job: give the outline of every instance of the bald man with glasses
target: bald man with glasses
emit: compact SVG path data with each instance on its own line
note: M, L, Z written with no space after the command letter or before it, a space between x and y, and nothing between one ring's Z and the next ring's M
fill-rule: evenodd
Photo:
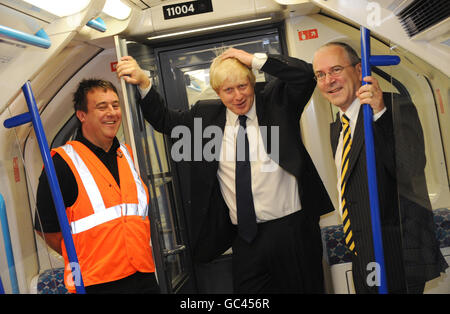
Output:
M369 196L366 169L362 104L369 104L373 110L373 126L382 235L387 281L388 293L423 293L425 282L437 277L448 267L441 253L435 236L433 218L426 188L423 197L429 205L420 205L407 199L397 187L399 165L395 165L399 160L398 148L400 144L394 142L393 105L397 107L395 112L405 116L403 122L408 124L404 138L397 142L407 142L410 149L423 156L423 163L415 165L416 177L423 179L423 186L426 187L424 173L425 159L422 128L415 108L411 101L398 94L383 93L375 77L368 76L363 79L360 60L353 48L343 42L332 42L318 49L313 57L313 67L318 87L324 97L339 109L335 121L330 126L330 135L333 155L336 165L338 181L337 187L339 194L339 211L343 222L344 240L352 256L352 270L356 293L377 293L379 282L371 277L376 268L373 246ZM370 84L362 85L362 80Z

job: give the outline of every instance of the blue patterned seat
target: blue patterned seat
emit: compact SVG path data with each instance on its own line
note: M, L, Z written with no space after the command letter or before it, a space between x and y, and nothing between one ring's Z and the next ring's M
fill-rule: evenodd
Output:
M325 227L321 229L322 234L322 238L324 242L326 249L328 260L329 266L342 263L351 262L351 253L345 245L344 238L343 225L334 225L332 226Z
M438 209L433 211L434 215L434 219L436 227L436 235L440 245L440 248L449 247L450 247L450 210L446 208L441 208L443 209Z
M57 268L55 269L49 269L40 274L37 285L37 294L69 294L64 284L64 268Z
M334 225L322 228L322 237L328 258L328 262L330 266L342 263L351 262L351 254L345 245L343 229L342 225ZM439 242L440 248L450 247L450 210L446 208L433 210L435 225L436 223L436 236Z

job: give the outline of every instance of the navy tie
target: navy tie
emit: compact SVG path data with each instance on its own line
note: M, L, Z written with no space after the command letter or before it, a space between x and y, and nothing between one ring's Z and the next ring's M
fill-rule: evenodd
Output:
M251 168L249 154L249 144L246 129L246 122L247 116L241 115L239 117L240 125L236 142L236 168L235 172L236 180L236 199L237 209L238 233L246 242L251 243L255 237L257 232L256 216L254 206L251 185Z

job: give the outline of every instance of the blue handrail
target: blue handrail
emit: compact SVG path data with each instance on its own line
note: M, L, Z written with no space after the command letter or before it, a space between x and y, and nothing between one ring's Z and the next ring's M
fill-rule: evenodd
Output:
M379 212L379 204L377 178L376 172L375 155L372 123L373 119L373 111L369 104L363 104L365 139L368 184L369 188L369 195L371 211L371 217L373 241L374 246L375 260L380 269L380 285L378 290L379 294L387 294L388 292L386 277L383 248L380 217ZM400 58L396 56L370 56L370 31L364 27L361 27L361 51L362 73L363 78L371 75L371 71L370 66L379 65L394 65L400 63ZM369 83L363 81L363 85Z
M3 285L1 278L0 276L0 294L5 294L5 293Z
M35 35L31 35L24 32L20 31L1 25L0 26L0 37L2 36L21 42L35 46L47 49L51 46L51 42L49 37L43 29L38 30Z
M12 248L12 244L10 234L5 202L3 197L0 193L0 215L1 225L3 237L7 260L12 291L14 294L18 294L19 292L17 277L15 266L14 256Z
M105 22L99 17L95 19L89 21L86 25L92 28L101 32L105 32L107 29Z
M30 118L34 128L44 164L44 167L49 183L59 222L61 229L68 257L71 267L75 267L75 273L72 272L77 293L84 294L85 292L84 284L82 278L77 256L71 233L59 184L56 174L43 127L31 87L29 80L22 87L29 111ZM4 123L4 127L19 125L18 120L27 121L23 118L24 114L7 119Z
M25 112L27 113L20 114L14 117L15 118L7 119L4 122L5 129L6 128L10 128L14 127L27 123L31 122L31 115L29 112Z

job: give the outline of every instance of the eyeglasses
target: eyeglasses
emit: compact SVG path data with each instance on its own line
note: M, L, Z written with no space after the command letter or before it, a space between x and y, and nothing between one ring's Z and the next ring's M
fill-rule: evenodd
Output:
M346 67L355 66L355 64L349 64L351 65L343 66L338 65L331 68L331 70L326 73L324 72L318 71L320 72L316 72L314 77L318 82L320 81L321 82L325 80L327 74L331 77L334 78L338 77Z

